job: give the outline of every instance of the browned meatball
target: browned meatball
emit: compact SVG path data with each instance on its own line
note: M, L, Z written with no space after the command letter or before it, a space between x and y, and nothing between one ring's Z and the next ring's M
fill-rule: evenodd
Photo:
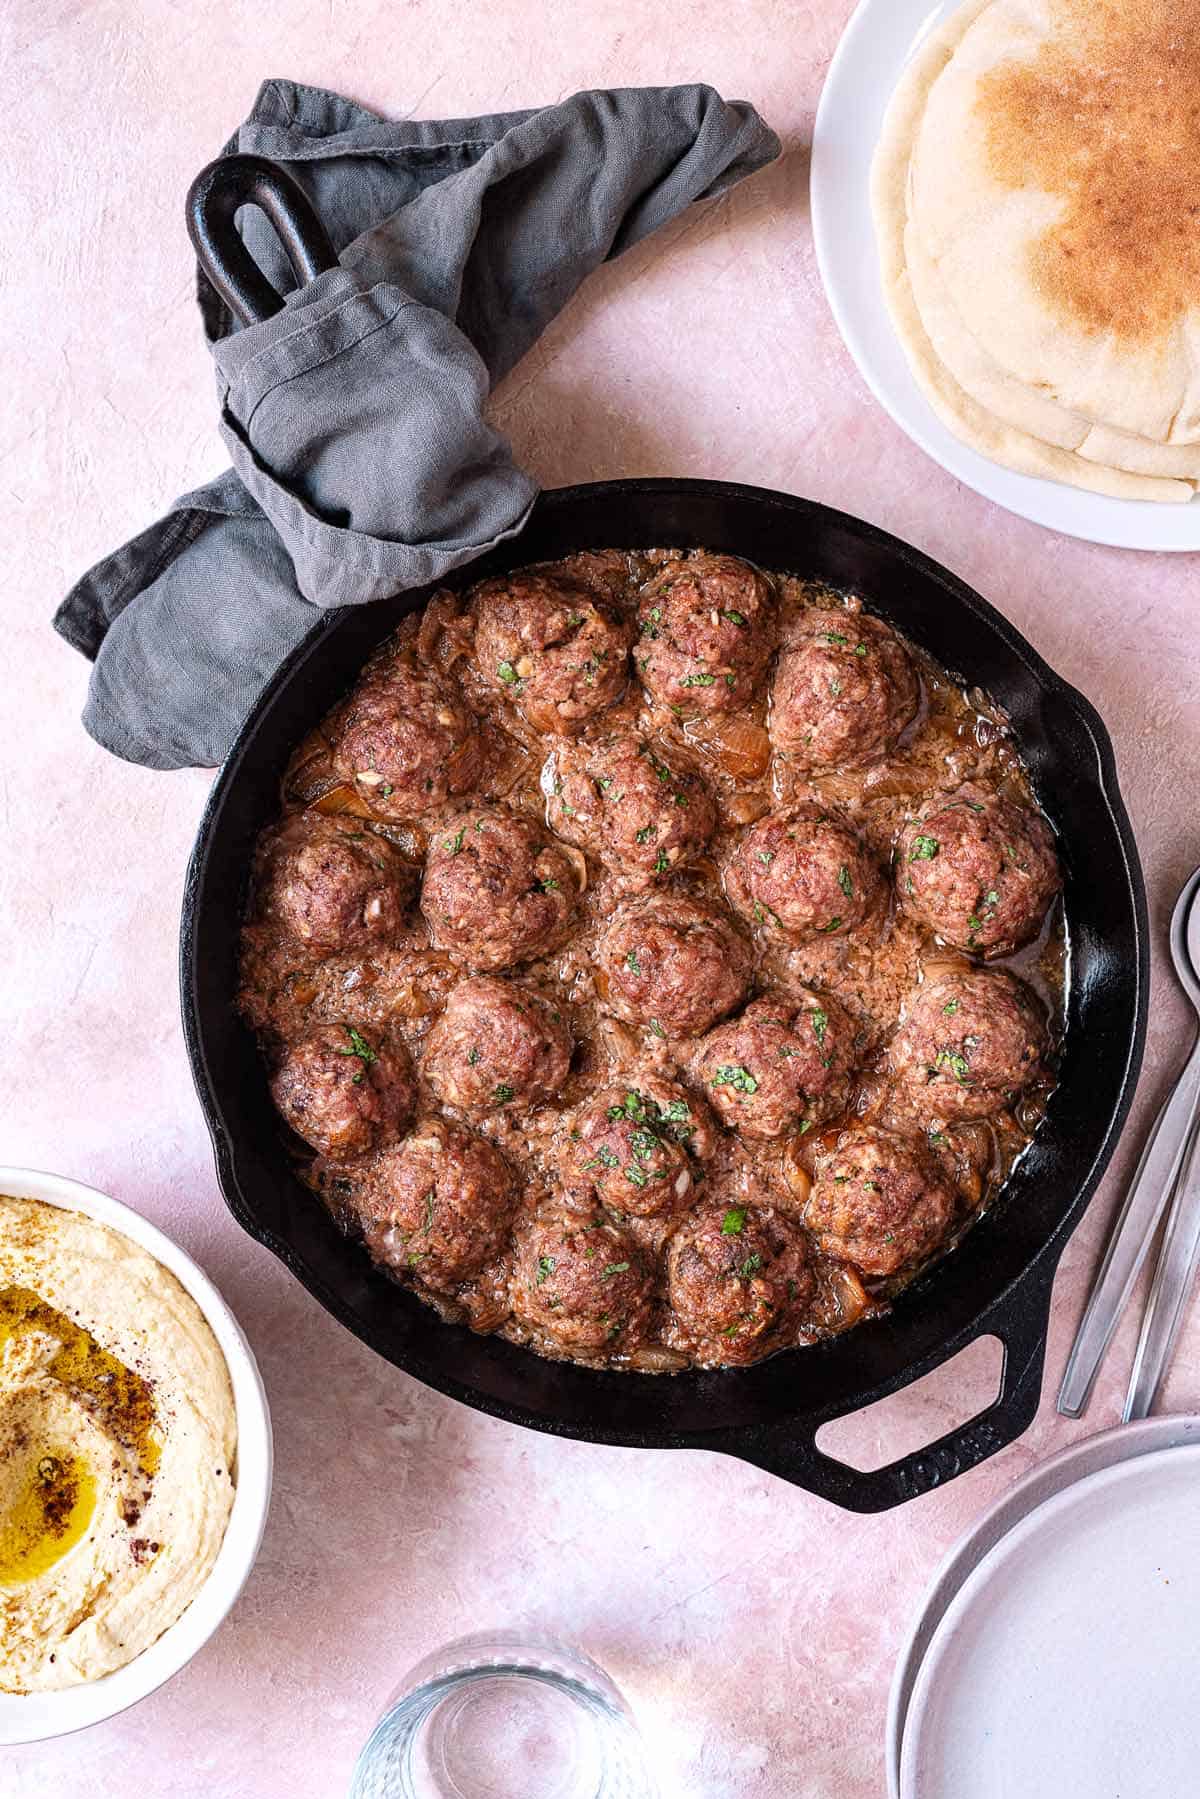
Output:
M1003 799L987 790L969 784L931 801L901 834L896 850L896 877L899 902L908 915L932 929L949 944L988 957L1003 954L1035 937L1061 881L1053 834L1041 814Z
M875 617L848 609L811 609L799 615L779 656L771 699L769 730L774 747L784 752L801 768L815 770L861 765L885 755L917 713L920 695L918 678L908 653L892 631Z
M638 737L626 734L558 745L543 768L542 781L550 827L567 841L592 853L632 888L643 888L694 862L705 848L716 824L715 807L706 785L696 773L669 764Z
M882 875L873 857L853 831L833 819L806 810L764 817L742 836L725 868L725 885L731 902L743 916L765 926L768 933L801 944L821 935L842 935L858 927L877 908L883 892Z
M844 1111L848 1101L856 1032L840 1002L802 986L756 999L740 1016L716 1027L697 1046L693 1067L720 1119L749 1137L775 1138L796 1127L802 1130Z
M1024 984L1003 971L974 969L928 982L917 991L889 1048L889 1063L910 1102L924 1118L983 1118L1004 1109L1037 1075L1048 1039L1044 1017L1036 998Z
M598 962L607 982L607 1000L615 1012L634 1023L648 1024L658 1035L688 1037L700 1035L740 1003L750 984L751 950L718 907L676 893L650 895L620 906L598 948Z
M883 1278L927 1258L947 1236L958 1206L954 1189L922 1140L885 1129L864 1127L845 1132L830 1155L819 1157L805 1221L827 1255L852 1263L864 1274Z
M379 817L396 820L419 816L474 788L480 776L483 757L478 727L460 692L434 670L419 666L408 651L367 675L351 696L334 750L334 767L351 782Z
M637 620L639 635L634 657L644 685L653 697L676 713L688 716L722 714L743 708L751 700L775 645L775 612L773 587L763 574L733 556L703 552L667 565L645 585L639 598Z
M399 1132L411 1116L416 1098L411 1060L402 1042L381 1037L372 1031L365 1035L349 1024L330 1024L316 1028L284 1046L270 1082L274 1103L292 1129L323 1156L335 1160L367 1155Z
M551 1205L527 1223L519 1235L511 1289L512 1306L515 1317L566 1354L577 1357L619 1352L636 1346L646 1335L652 1308L652 1272L642 1251L624 1230L599 1214L584 1215Z
M555 947L561 940L579 893L574 865L544 827L529 817L487 808L475 808L452 817L431 839L420 903L434 946L468 968L487 971L507 967Z
M496 977L467 978L456 986L427 1039L423 1061L424 1074L441 1100L468 1110L488 1111L503 1107L524 1108L557 1092L567 1077L573 1046L571 1032L563 1012L529 989Z
M475 658L485 681L512 701L535 728L543 732L570 732L617 699L626 683L631 627L612 610L598 603L587 589L562 576L552 577L533 570L489 580L475 590Z
M648 1092L645 1084L612 1086L596 1094L573 1118L561 1145L560 1160L565 1184L570 1188L589 1187L611 1213L651 1216L672 1212L691 1204L695 1178L688 1149L699 1142L693 1104L683 1090L657 1081L658 1093Z
M708 1365L749 1363L759 1358L797 1329L814 1287L814 1277L804 1234L797 1224L769 1208L705 1204L687 1218L673 1236L666 1252L668 1296L673 1318L667 1337Z
M412 870L391 844L356 820L326 817L306 811L286 823L270 840L259 869L259 902L266 913L277 918L287 932L316 951L346 951L394 942L403 928L405 904L414 884Z
M518 1196L513 1174L500 1152L468 1130L443 1118L421 1120L397 1148L383 1153L372 1165L354 1202L368 1247L376 1258L394 1269L408 1271L432 1288L447 1291L479 1274L505 1248Z

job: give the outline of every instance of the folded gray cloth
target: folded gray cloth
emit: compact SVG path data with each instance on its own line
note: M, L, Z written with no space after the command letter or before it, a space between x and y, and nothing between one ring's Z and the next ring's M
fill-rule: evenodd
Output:
M235 465L220 478L178 499L164 518L92 569L69 593L55 616L56 630L95 662L83 724L112 752L149 767L212 766L222 760L263 683L329 608L359 604L438 579L521 530L538 489L483 416L490 386L516 363L592 268L637 242L692 202L721 192L778 155L779 142L751 108L700 86L585 93L543 110L463 121L391 123L332 93L270 80L228 147L281 161L308 192L339 254L340 266L297 290L278 241L256 208L239 221L250 251L288 303L274 318L239 330L203 276L199 305L217 369L222 434Z

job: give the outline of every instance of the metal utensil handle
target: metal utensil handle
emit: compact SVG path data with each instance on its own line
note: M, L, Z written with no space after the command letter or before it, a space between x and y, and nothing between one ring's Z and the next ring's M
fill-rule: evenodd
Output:
M1200 1097L1200 1039L1152 1128L1109 1243L1066 1367L1057 1402L1059 1413L1077 1418L1085 1407L1098 1369L1143 1264L1156 1227L1171 1196L1191 1134Z
M985 1461L1017 1439L1034 1420L1040 1399L1051 1291L1058 1257L1052 1254L1045 1262L1034 1287L1024 1286L1019 1294L1003 1296L972 1332L971 1341L992 1334L1000 1340L1004 1354L1000 1389L994 1401L973 1417L931 1443L875 1470L858 1470L819 1449L810 1434L798 1438L785 1435L734 1449L739 1456L844 1508L864 1514L888 1510L944 1484ZM941 1362L968 1346L960 1341Z
M1171 1356L1200 1255L1200 1128L1194 1126L1186 1157L1175 1188L1159 1258L1143 1320L1123 1417L1125 1422L1146 1417L1150 1412Z
M280 239L298 283L305 284L337 265L337 255L312 205L298 182L284 168L259 155L241 154L220 158L206 166L191 184L186 203L187 230L201 268L228 307L244 325L262 322L282 309L285 300L254 261L236 228L235 215L240 207L253 203L266 214Z

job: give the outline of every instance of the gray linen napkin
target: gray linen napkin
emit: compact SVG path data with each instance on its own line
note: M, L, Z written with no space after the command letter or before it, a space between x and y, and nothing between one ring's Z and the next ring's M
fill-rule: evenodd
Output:
M337 95L279 80L264 83L248 120L226 147L280 160L307 190L339 254L340 265L299 290L265 218L248 208L239 222L252 254L288 303L274 318L239 330L203 276L198 297L217 372L221 432L235 466L213 482L178 499L164 518L88 571L59 606L54 627L95 663L83 723L113 753L150 767L213 766L224 757L263 683L329 608L362 603L437 579L521 530L538 489L483 414L490 386L517 362L590 271L643 238L694 201L720 193L779 154L779 142L751 108L702 86L582 93L548 109L462 121L390 123Z

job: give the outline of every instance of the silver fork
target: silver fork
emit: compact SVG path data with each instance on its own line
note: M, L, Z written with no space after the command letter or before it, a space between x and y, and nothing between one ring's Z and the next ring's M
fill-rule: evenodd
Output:
M1134 1375L1136 1385L1152 1378L1155 1391L1171 1348L1194 1262L1191 1215L1200 1196L1195 1154L1188 1157L1188 1177L1180 1182L1180 1171L1195 1140L1197 1111L1200 1101L1200 1039L1198 1035L1183 1070L1151 1130L1112 1235L1067 1364L1057 1402L1060 1413L1077 1418L1085 1408L1099 1366L1143 1264L1162 1214L1179 1185L1178 1224L1170 1234L1173 1247L1170 1277L1164 1277L1150 1337L1151 1319L1148 1307ZM1200 902L1200 868L1183 887L1173 913L1170 934L1171 954L1179 981L1200 1017ZM1157 1293L1169 1246L1166 1242L1154 1283ZM1189 1207L1186 1194L1196 1195Z

